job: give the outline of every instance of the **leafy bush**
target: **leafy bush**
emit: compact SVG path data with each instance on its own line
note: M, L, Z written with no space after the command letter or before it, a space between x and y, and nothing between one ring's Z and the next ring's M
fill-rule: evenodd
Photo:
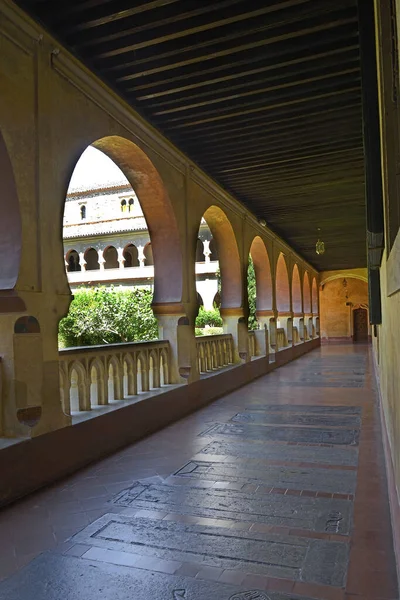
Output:
M198 336L216 335L220 335L223 334L223 328L221 327L215 327L197 328L196 326L195 331L195 335Z
M196 319L195 326L200 328L208 325L211 327L222 327L223 323L218 309L214 309L210 311L206 311L201 305L198 315Z
M248 303L249 308L248 325L249 330L253 330L258 328L258 322L256 316L256 280L254 266L251 256L249 256L249 261L247 275L247 281Z
M158 338L158 325L151 308L152 292L146 289L124 290L116 290L112 288L99 287L101 288L82 288L76 292L67 316L60 321L59 328L60 347L67 347L151 340Z

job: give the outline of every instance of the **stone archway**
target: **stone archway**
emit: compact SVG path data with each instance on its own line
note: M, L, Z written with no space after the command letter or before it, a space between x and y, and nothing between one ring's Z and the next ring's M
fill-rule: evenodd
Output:
M314 276L312 284L312 313L314 314L318 314L318 290L316 278Z
M297 264L295 264L293 269L292 278L292 309L295 314L300 314L303 312L302 307L302 296L300 278L299 270Z
M272 279L270 263L268 252L262 239L257 235L253 240L250 249L250 255L253 261L256 280L256 304L257 312L268 311L272 311L273 305L273 294Z
M303 301L304 313L306 314L310 314L311 312L311 290L310 279L308 271L305 271L303 281Z
M275 282L276 288L276 304L278 313L286 313L290 312L290 291L288 270L286 262L284 255L280 253L277 261Z
M237 309L242 307L243 300L242 277L239 252L235 234L232 226L226 214L218 207L213 205L208 208L203 216L209 228L216 243L221 277L221 309Z
M93 142L92 146L106 154L121 170L129 182L138 198L147 223L152 245L155 269L153 305L173 303L182 303L182 254L179 231L175 215L165 186L157 170L145 152L130 140L117 136L108 136Z

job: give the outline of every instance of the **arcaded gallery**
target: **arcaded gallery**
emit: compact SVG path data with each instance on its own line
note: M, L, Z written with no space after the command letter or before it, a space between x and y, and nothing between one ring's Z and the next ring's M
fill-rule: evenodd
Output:
M400 0L0 0L0 600L399 600L400 552Z

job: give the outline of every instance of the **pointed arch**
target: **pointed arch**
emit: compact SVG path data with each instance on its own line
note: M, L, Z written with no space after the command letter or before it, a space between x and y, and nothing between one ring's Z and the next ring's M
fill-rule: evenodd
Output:
M242 277L239 252L237 243L233 228L225 212L217 206L213 205L206 210L203 217L211 231L217 247L221 277L221 309L242 307Z
M280 253L277 261L275 285L276 285L276 303L278 312L282 313L286 312L290 312L290 294L289 279L288 270L286 262L284 255Z
M272 310L273 306L272 279L270 263L268 252L266 247L261 237L257 236L253 239L250 249L250 255L253 261L256 280L256 305L257 311Z
M303 301L304 313L307 314L311 313L311 290L310 277L308 271L305 271L303 279Z
M295 264L293 269L292 278L292 309L295 314L302 314L302 295L300 277L299 269L297 264Z
M318 289L317 284L316 277L313 278L312 287L312 310L313 314L317 314L319 309L318 304Z
M20 267L22 243L22 229L18 195L12 165L2 134L0 132L0 209L1 213L0 226L0 290L13 290L17 282Z

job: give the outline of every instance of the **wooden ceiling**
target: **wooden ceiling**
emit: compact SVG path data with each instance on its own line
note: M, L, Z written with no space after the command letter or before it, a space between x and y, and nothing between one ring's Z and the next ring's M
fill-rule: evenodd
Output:
M235 196L319 270L365 267L366 259L363 150L357 0L69 0L65 2L50 0L18 0L18 4L40 22L68 48L221 185ZM315 252L318 226L326 247L325 255L318 256Z

